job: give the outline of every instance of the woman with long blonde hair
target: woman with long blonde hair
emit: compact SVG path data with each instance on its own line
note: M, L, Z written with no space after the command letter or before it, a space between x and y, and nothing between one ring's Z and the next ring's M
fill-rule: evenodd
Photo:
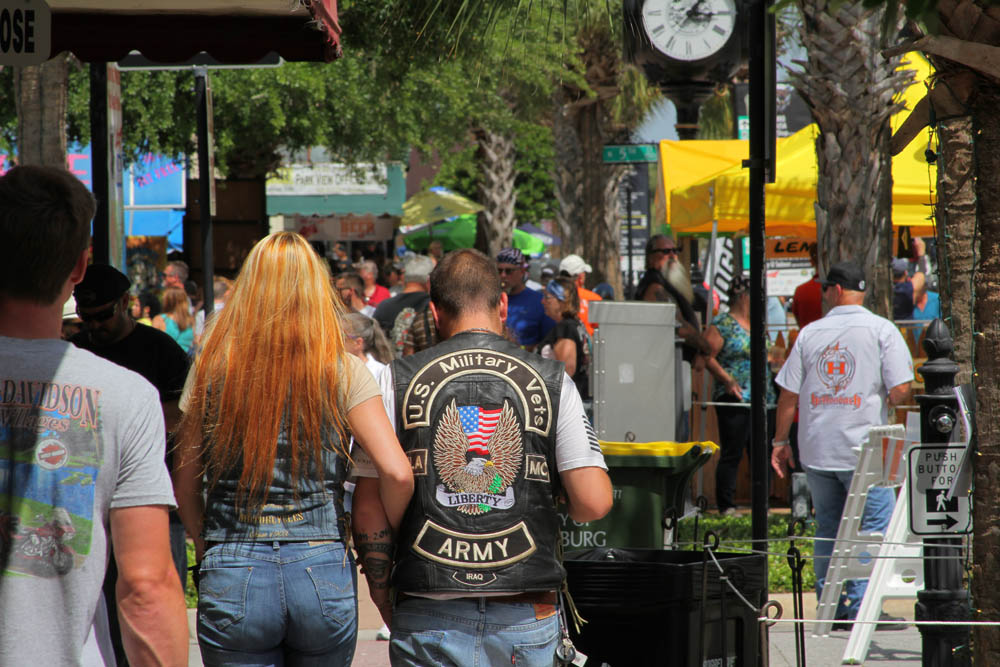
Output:
M385 413L378 388L361 360L346 351L341 321L343 310L333 293L327 266L300 235L281 231L258 242L247 257L224 309L207 324L201 351L181 401L183 413L174 478L180 516L195 542L200 571L198 634L204 664L348 665L352 660L357 633L356 576L352 557L345 545L342 497L347 460L346 445L352 435L378 467L381 500L391 524L397 527L413 491L412 471Z
M171 336L186 352L190 352L194 342L194 328L195 318L191 311L190 301L184 289L173 287L165 289L162 300L162 312L152 320L153 326Z

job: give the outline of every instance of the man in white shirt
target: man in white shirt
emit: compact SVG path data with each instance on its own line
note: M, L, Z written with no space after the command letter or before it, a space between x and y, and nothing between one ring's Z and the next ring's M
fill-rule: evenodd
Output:
M858 457L854 449L867 439L869 427L887 423L888 404L899 405L908 397L913 376L911 355L898 329L891 322L870 312L862 305L866 283L863 269L854 261L834 263L822 284L824 301L829 309L827 315L803 328L776 380L782 391L778 403L772 466L782 478L792 458L788 435L797 405L799 412L799 454L807 476L816 514L816 537L825 539L815 542L815 565L817 597L821 594L838 527ZM885 531L891 518L895 497L891 489L876 487L870 489L860 528L867 532ZM856 617L868 580L849 581L835 617L845 621ZM846 625L835 624L834 629L849 629Z

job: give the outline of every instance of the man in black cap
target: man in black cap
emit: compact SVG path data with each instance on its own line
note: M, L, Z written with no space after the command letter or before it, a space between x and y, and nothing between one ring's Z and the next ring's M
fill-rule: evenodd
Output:
M804 468L816 512L817 538L814 563L818 598L821 594L836 536L858 457L855 447L868 439L869 427L886 424L888 404L899 405L907 399L913 377L912 361L905 341L894 323L869 311L862 305L866 283L864 272L855 261L834 263L822 284L824 303L829 309L825 316L802 328L775 382L782 388L777 410L772 466L782 478L792 460L788 432L797 406L799 411L799 460ZM891 518L895 498L891 488L873 487L868 492L860 529L870 532L884 532ZM846 621L856 617L868 580L848 580L835 617ZM834 630L851 628L846 624L834 624ZM875 629L899 629L883 623Z
M141 375L157 389L163 411L167 434L174 430L180 418L178 403L188 370L188 355L169 335L152 327L138 323L131 317L129 310L131 282L128 277L110 265L94 264L88 266L84 278L73 290L78 315L83 321L83 330L70 340L75 345ZM187 560L184 529L176 512L171 510L169 527L171 553L183 587L186 581ZM124 656L114 606L114 588L117 575L116 563L113 556L109 563L104 585L116 654L119 664L123 664ZM167 468L171 470L172 443L169 439L166 450Z

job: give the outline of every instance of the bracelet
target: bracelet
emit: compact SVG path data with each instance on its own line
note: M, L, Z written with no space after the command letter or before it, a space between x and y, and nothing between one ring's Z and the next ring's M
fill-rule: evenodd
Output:
M787 439L783 439L785 440L773 440L771 444L775 447L779 447L788 446L790 445L790 441Z

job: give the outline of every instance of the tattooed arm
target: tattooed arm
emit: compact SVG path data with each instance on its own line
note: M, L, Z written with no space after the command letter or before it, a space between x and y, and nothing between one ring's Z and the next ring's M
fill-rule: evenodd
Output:
M352 503L352 529L355 547L358 553L358 561L362 567L367 580L371 598L378 609L386 625L391 628L392 605L390 595L390 576L392 564L393 544L392 530L381 501L379 493L378 478L358 478Z

